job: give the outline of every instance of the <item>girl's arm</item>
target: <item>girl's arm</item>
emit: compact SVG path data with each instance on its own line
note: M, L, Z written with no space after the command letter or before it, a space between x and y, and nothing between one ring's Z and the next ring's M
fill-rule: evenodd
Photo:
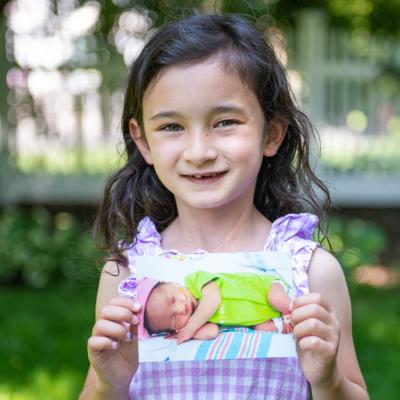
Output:
M96 303L96 319L91 336L88 341L88 350L90 366L83 390L80 395L80 400L122 399L127 400L129 396L129 384L138 367L137 339L130 340L127 336L126 323L137 322L136 314L140 309L130 298L118 297L118 286L121 280L129 276L128 268L118 267L113 263L107 263L103 269L100 279Z
M221 302L221 298L218 287L215 282L212 281L203 286L202 291L202 297L198 304L196 309L185 326L178 331L177 336L177 345L194 337L195 333L214 315L218 308Z
M314 400L340 399L345 400L363 400L368 399L367 389L359 367L354 347L352 335L351 306L348 290L341 267L335 258L329 253L321 249L317 249L312 257L308 272L309 280L310 294L296 298L293 303L292 320L294 325L293 332L297 340L299 358L304 372L311 385Z

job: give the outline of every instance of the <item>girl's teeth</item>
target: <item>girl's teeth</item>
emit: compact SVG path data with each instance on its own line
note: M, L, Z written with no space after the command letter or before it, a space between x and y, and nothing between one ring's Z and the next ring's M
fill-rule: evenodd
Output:
M195 173L194 177L199 179L204 177L206 178L210 177L214 177L217 176L217 173L213 173L215 174L205 175L196 175Z

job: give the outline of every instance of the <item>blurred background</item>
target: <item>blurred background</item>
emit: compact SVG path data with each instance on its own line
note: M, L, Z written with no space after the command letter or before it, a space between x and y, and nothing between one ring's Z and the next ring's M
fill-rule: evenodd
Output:
M330 235L334 251L341 262L347 278L353 302L354 338L360 362L372 399L396 399L400 380L400 97L400 0L205 0L201 1L111 0L0 0L0 387L0 400L60 400L77 398L87 370L86 342L94 320L95 295L102 254L93 246L91 227L106 176L123 161L119 122L127 67L140 50L146 37L165 21L189 12L193 8L241 13L249 17L272 41L280 58L286 64L295 95L318 129L321 141L321 157L315 160L315 168L330 188L336 209L330 220Z

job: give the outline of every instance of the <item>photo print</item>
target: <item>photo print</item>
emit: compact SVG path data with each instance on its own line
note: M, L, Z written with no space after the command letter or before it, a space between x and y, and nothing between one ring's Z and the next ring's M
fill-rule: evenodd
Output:
M190 360L285 357L297 357L287 306L296 294L293 285L292 270L289 253L280 252L243 252L241 253L169 254L161 256L139 256L135 258L135 270L131 270L131 276L121 282L119 289L120 295L132 297L143 305L138 329L139 343L139 356L141 362L157 362Z

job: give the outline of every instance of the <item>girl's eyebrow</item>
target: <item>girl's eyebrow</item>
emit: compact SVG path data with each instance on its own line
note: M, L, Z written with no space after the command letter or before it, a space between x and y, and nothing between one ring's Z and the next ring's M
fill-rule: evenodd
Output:
M212 115L220 113L227 113L231 112L241 114L246 114L245 110L239 106L233 105L227 104L229 105L221 105L213 107L210 110L210 114ZM160 112L155 114L148 119L153 120L154 120L162 118L182 118L183 116L184 115L176 111L162 111Z
M182 117L182 114L178 112L172 111L162 111L164 112L157 113L155 114L151 117L148 119L153 120L163 118L177 118Z
M234 105L219 105L221 106L216 106L211 109L211 114L226 113L232 112L234 113L245 114L245 110L242 108L238 106Z

